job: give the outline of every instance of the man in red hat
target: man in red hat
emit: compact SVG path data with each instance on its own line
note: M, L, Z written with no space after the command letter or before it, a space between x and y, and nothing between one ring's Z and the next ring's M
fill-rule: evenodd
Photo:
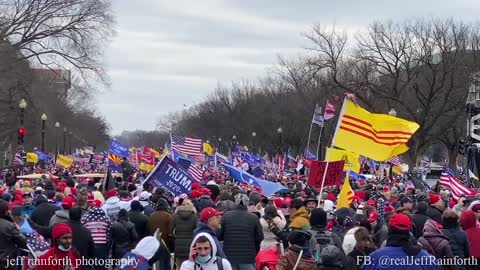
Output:
M77 261L80 257L78 251L74 251L72 245L73 233L71 227L67 224L63 223L55 224L52 230L52 247L43 255L38 258L42 262L47 262L37 265L37 270L46 270L69 269L81 269L79 264L77 266ZM48 262L52 262L50 265Z
M427 216L428 216L435 221L440 224L442 224L442 214L445 209L445 205L443 200L442 200L440 195L433 193L432 192L429 196L429 203L430 205L427 211Z
M108 199L107 199L102 207L102 210L104 210L107 216L110 220L111 222L115 222L117 219L119 211L122 209L122 205L118 196L118 193L116 189L111 189L107 191L107 195Z
M197 226L193 233L193 237L200 233L207 233L212 236L217 246L217 252L216 256L222 257L223 258L227 258L218 239L216 231L220 229L221 221L221 215L223 215L223 212L219 211L212 207L207 207L201 211L199 217L201 222Z
M437 270L441 267L430 263L436 260L427 251L423 250L420 246L413 244L410 238L410 232L412 228L411 218L404 214L394 214L389 221L389 227L388 236L385 247L379 249L372 253L364 259L363 270L378 270L383 269L404 270L407 265L409 270ZM421 265L421 262L425 262L425 265ZM410 259L415 257L415 260Z

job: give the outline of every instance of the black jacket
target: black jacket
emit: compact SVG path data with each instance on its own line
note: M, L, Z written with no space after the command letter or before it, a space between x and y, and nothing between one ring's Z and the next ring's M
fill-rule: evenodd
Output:
M434 206L429 206L427 210L427 216L434 220L435 221L440 224L442 224L442 215L443 211Z
M424 225L429 218L430 220L430 217L426 215L421 213L418 213L413 215L413 226L414 228L413 233L416 239L418 239L423 235L423 231Z
M221 227L219 234L219 240L223 241L224 251L229 261L233 264L254 264L257 253L260 249L260 245L264 238L262 228L258 217L254 214L248 212L246 206L240 205L235 209L224 214Z
M54 216L56 211L58 210L62 210L62 209L54 204L49 202L45 200L46 201L41 201L37 207L33 210L31 218L32 221L41 226L49 226L50 221L52 217L53 216Z
M135 225L131 222L127 220L118 221L113 223L111 227L112 237L113 242L112 257L117 259L122 258L124 254L128 252L135 247L138 239L138 235L135 229Z
M13 220L9 217L5 216L0 218L0 267L6 267L6 263L7 257L11 258L15 258L17 252L17 248L26 248L26 238L22 235L17 227L13 222Z
M83 226L79 221L73 221L71 220L67 223L72 227L73 235L72 244L82 257L84 257L88 259L95 258L94 251L94 242L90 231Z
M170 229L171 234L175 236L175 256L181 260L186 260L189 256L190 246L193 239L193 231L197 226L198 222L198 218L193 207L181 206L177 208L175 216Z
M461 230L457 227L449 227L451 228L447 228L441 229L442 233L449 239L450 246L453 254L455 257L462 258L466 258L470 257L470 250L469 252L470 246L469 241L465 232ZM463 269L467 269L463 266L458 265L459 270Z
M143 239L145 237L150 235L150 230L147 216L138 211L133 211L133 210L128 213L129 220L135 225L135 229L138 235L139 239Z

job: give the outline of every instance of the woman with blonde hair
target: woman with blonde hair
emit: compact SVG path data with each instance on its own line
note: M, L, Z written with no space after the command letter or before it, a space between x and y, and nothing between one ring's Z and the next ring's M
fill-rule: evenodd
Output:
M105 200L101 192L99 191L94 191L93 190L92 195L94 199L94 200L98 200L99 201L103 204L105 203Z

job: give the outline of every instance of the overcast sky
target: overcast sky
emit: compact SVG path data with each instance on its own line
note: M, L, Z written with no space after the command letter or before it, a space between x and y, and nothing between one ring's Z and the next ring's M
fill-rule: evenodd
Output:
M277 61L279 55L293 57L303 53L306 42L302 35L315 24L341 26L351 30L364 28L374 20L398 20L422 17L452 17L469 21L477 19L480 6L480 0L409 0L397 1L375 0L297 0L200 0L113 0L113 6L117 21L117 35L106 51L106 67L112 83L111 89L101 94L97 100L98 108L112 126L112 136L127 130L153 130L158 117L169 112L183 109L184 104L189 106L205 99L219 84L228 85L232 82L245 79L254 80L265 75Z

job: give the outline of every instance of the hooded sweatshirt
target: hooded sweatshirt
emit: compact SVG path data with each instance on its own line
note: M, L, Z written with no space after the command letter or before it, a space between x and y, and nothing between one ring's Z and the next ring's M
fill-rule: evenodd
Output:
M159 248L160 244L156 238L152 236L147 236L140 241L133 250L125 254L121 261L126 263L115 268L117 270L146 270L150 269L150 264L149 266L148 261L152 258Z
M465 210L462 214L460 218L460 222L463 229L466 232L467 236L470 246L470 256L472 256L476 258L480 258L480 228L476 227L477 220L474 212L470 210Z
M62 263L53 264L53 263L49 265L45 264L41 264L37 265L37 270L57 270L64 269L64 267L70 267L67 269L81 269L81 267L76 264L76 259L80 258L78 251L74 251L72 245L68 251L63 251L59 249L59 245L56 240L67 233L72 233L72 230L70 226L64 223L60 223L55 225L52 230L52 243L55 245L49 249L45 254L39 257L40 260L44 262L53 261L53 259L57 259L57 262L61 261ZM70 265L66 262L69 261Z
M207 238L210 243L211 247L211 259L205 263L198 263L196 260L195 262L188 260L182 263L180 270L218 270L217 263L221 260L222 264L224 270L232 270L230 263L226 259L218 259L215 255L217 252L217 246L214 240L210 234L206 233L198 233L194 238L190 246L190 250L194 247L196 242L199 237L203 236Z
M449 258L453 258L453 254L450 245L449 239L444 235L442 233L437 227L433 220L428 220L424 226L423 236L419 238L418 242L431 254L439 258L445 257Z
M111 222L115 222L118 218L118 214L119 212L122 208L123 204L117 196L115 196L107 199L105 203L102 207L102 209L110 220Z
M49 225L52 226L58 223L65 223L69 221L69 210L57 210L50 220L50 221Z
M111 224L110 219L106 217L105 213L101 208L93 207L82 217L81 221L82 225L92 233L92 237L94 241L95 245L106 244L110 242Z

